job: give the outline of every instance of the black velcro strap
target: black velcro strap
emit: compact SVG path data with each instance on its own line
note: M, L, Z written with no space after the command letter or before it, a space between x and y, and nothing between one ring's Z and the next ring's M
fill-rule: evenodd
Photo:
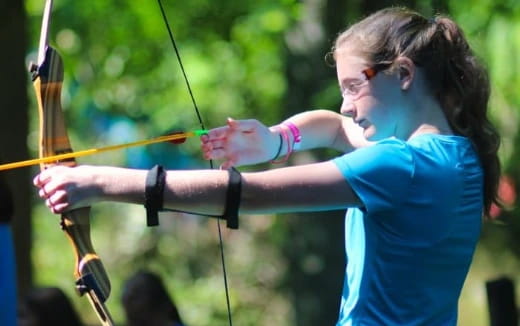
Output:
M147 217L147 226L155 226L159 225L158 212L163 210L163 198L166 174L162 166L156 165L151 169L149 170L146 177L145 194L145 206Z
M228 170L229 174L229 180L227 192L226 203L224 213L222 217L227 220L227 227L231 229L238 229L239 225L238 218L238 213L240 205L241 199L241 176L240 172L233 167Z

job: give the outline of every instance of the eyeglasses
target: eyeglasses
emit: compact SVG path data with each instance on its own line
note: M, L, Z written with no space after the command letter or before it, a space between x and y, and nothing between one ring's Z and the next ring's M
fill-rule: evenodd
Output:
M347 96L351 98L357 96L362 87L364 87L368 82L368 81L375 77L380 70L379 70L374 67L365 69L361 73L361 77L348 83L344 89L342 89L342 98L348 97Z

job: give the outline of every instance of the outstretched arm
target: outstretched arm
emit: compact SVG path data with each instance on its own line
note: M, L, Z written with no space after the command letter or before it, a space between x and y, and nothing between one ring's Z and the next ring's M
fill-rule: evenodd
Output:
M226 126L213 129L205 136L201 137L204 155L206 159L212 159L223 160L222 168L266 162L275 158L280 148L280 156L285 155L289 148L285 142L280 143L280 129L276 126L268 127L257 120L238 120L228 119ZM353 123L351 119L334 112L326 110L313 110L298 114L284 121L293 123L299 129L301 136L300 150L305 150L317 148L332 148L342 152L348 152L353 149L370 145L363 137L361 128ZM290 142L294 141L293 136L289 131Z
M361 205L360 201L333 162L328 162L277 169L268 171L242 174L242 188L240 213L264 213L329 210ZM55 213L59 213L82 206L88 206L95 202L104 201L114 201L140 204L144 204L144 190L147 171L112 167L90 166L80 166L73 168L57 166L40 173L34 180L34 184L40 188L39 195L46 200L46 205ZM192 170L188 171L167 171L164 197L164 207L172 209L204 214L219 215L223 213L229 176L227 171L219 170Z
M347 117L335 112L327 110L314 110L297 114L286 120L295 124L300 130L302 135L301 150L320 148L332 148L344 153L352 151L353 149L371 145L363 136L363 130L353 122L351 118Z

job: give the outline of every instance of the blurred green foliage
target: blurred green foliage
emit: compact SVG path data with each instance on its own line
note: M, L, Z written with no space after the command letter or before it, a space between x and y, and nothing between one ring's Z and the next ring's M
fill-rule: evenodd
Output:
M73 147L80 149L152 137L173 129L199 129L199 124L156 1L57 1L54 5L50 41L63 57L65 68L65 78L62 99ZM164 1L165 10L198 106L208 128L223 124L226 117L260 116L270 124L282 118L281 102L285 91L283 33L298 16L299 5L293 1L220 1L216 2L200 1L178 2ZM112 293L107 305L118 323L124 323L120 300L123 281L140 268L150 268L163 276L188 325L227 324L227 314L218 239L214 221L180 214L162 214L160 228L145 228L143 208L125 205L101 205L94 208L92 226L93 243L103 260L112 282ZM265 235L274 217L266 216L242 221L241 232L224 232L234 322L241 325L286 325L291 315L289 305L281 293L274 291L284 272L284 261L266 238L273 235ZM73 295L72 253L54 218L37 202L33 220L35 233L33 257L37 284L57 285L69 293L84 318L93 325L97 321L86 301ZM148 168L157 161L171 168L209 167L201 160L197 141L189 141L179 147L164 144L87 158L81 162ZM26 1L30 21L31 41L29 60L34 58L37 47L43 1ZM32 130L37 130L35 117Z
M63 103L73 146L77 150L156 136L172 129L198 129L198 122L156 1L87 1L55 0L50 40L63 56L65 67ZM298 25L313 15L309 8L320 8L311 2L291 0L219 1L194 0L190 1L164 1L166 12L198 106L208 128L222 125L228 116L238 118L258 118L270 125L301 109L285 107L289 80L287 76L287 49ZM143 207L102 203L94 208L92 226L93 243L103 260L112 282L112 295L107 304L118 324L125 322L119 301L124 280L139 268L148 268L161 273L189 326L227 325L227 314L215 221L181 214L166 213L161 216L161 227L152 229L145 227ZM283 253L277 245L286 234L274 216L242 216L240 232L223 230L234 324L240 325L294 325L295 317L289 294L281 290L287 268ZM489 66L493 86L491 112L504 137L501 152L505 172L512 173L518 184L518 121L520 98L518 68L520 64L520 5L518 1L470 0L448 2L449 12L462 27L475 50ZM72 253L58 225L39 201L35 201L33 258L37 285L59 285L67 292L85 320L96 325L96 319L86 301L73 295ZM504 241L501 246L492 243L508 229L492 225L487 227L461 300L461 325L487 325L483 280L501 272L513 271L518 267ZM86 158L80 162L146 168L157 162L171 168L195 168L208 166L200 157L197 141L190 140L182 146L160 145ZM34 60L37 48L43 0L26 0L31 36L28 58ZM315 82L320 85L312 96L315 105L331 106L338 99L332 72L329 79ZM357 19L361 12L360 2L352 1L348 12L337 14L349 19ZM429 1L417 1L416 5L428 15L435 11ZM489 248L500 251L503 255L489 255ZM37 130L37 118L34 114L31 130ZM303 40L299 46L312 46L312 42ZM322 59L325 53L316 52L317 58ZM30 146L36 146L36 141L29 141Z

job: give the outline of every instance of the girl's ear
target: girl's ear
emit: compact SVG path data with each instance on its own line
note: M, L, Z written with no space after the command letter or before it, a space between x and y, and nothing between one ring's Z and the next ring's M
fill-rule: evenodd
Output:
M410 88L415 76L416 67L413 61L407 57L398 57L395 62L398 68L398 76L401 84L401 88L404 92Z

